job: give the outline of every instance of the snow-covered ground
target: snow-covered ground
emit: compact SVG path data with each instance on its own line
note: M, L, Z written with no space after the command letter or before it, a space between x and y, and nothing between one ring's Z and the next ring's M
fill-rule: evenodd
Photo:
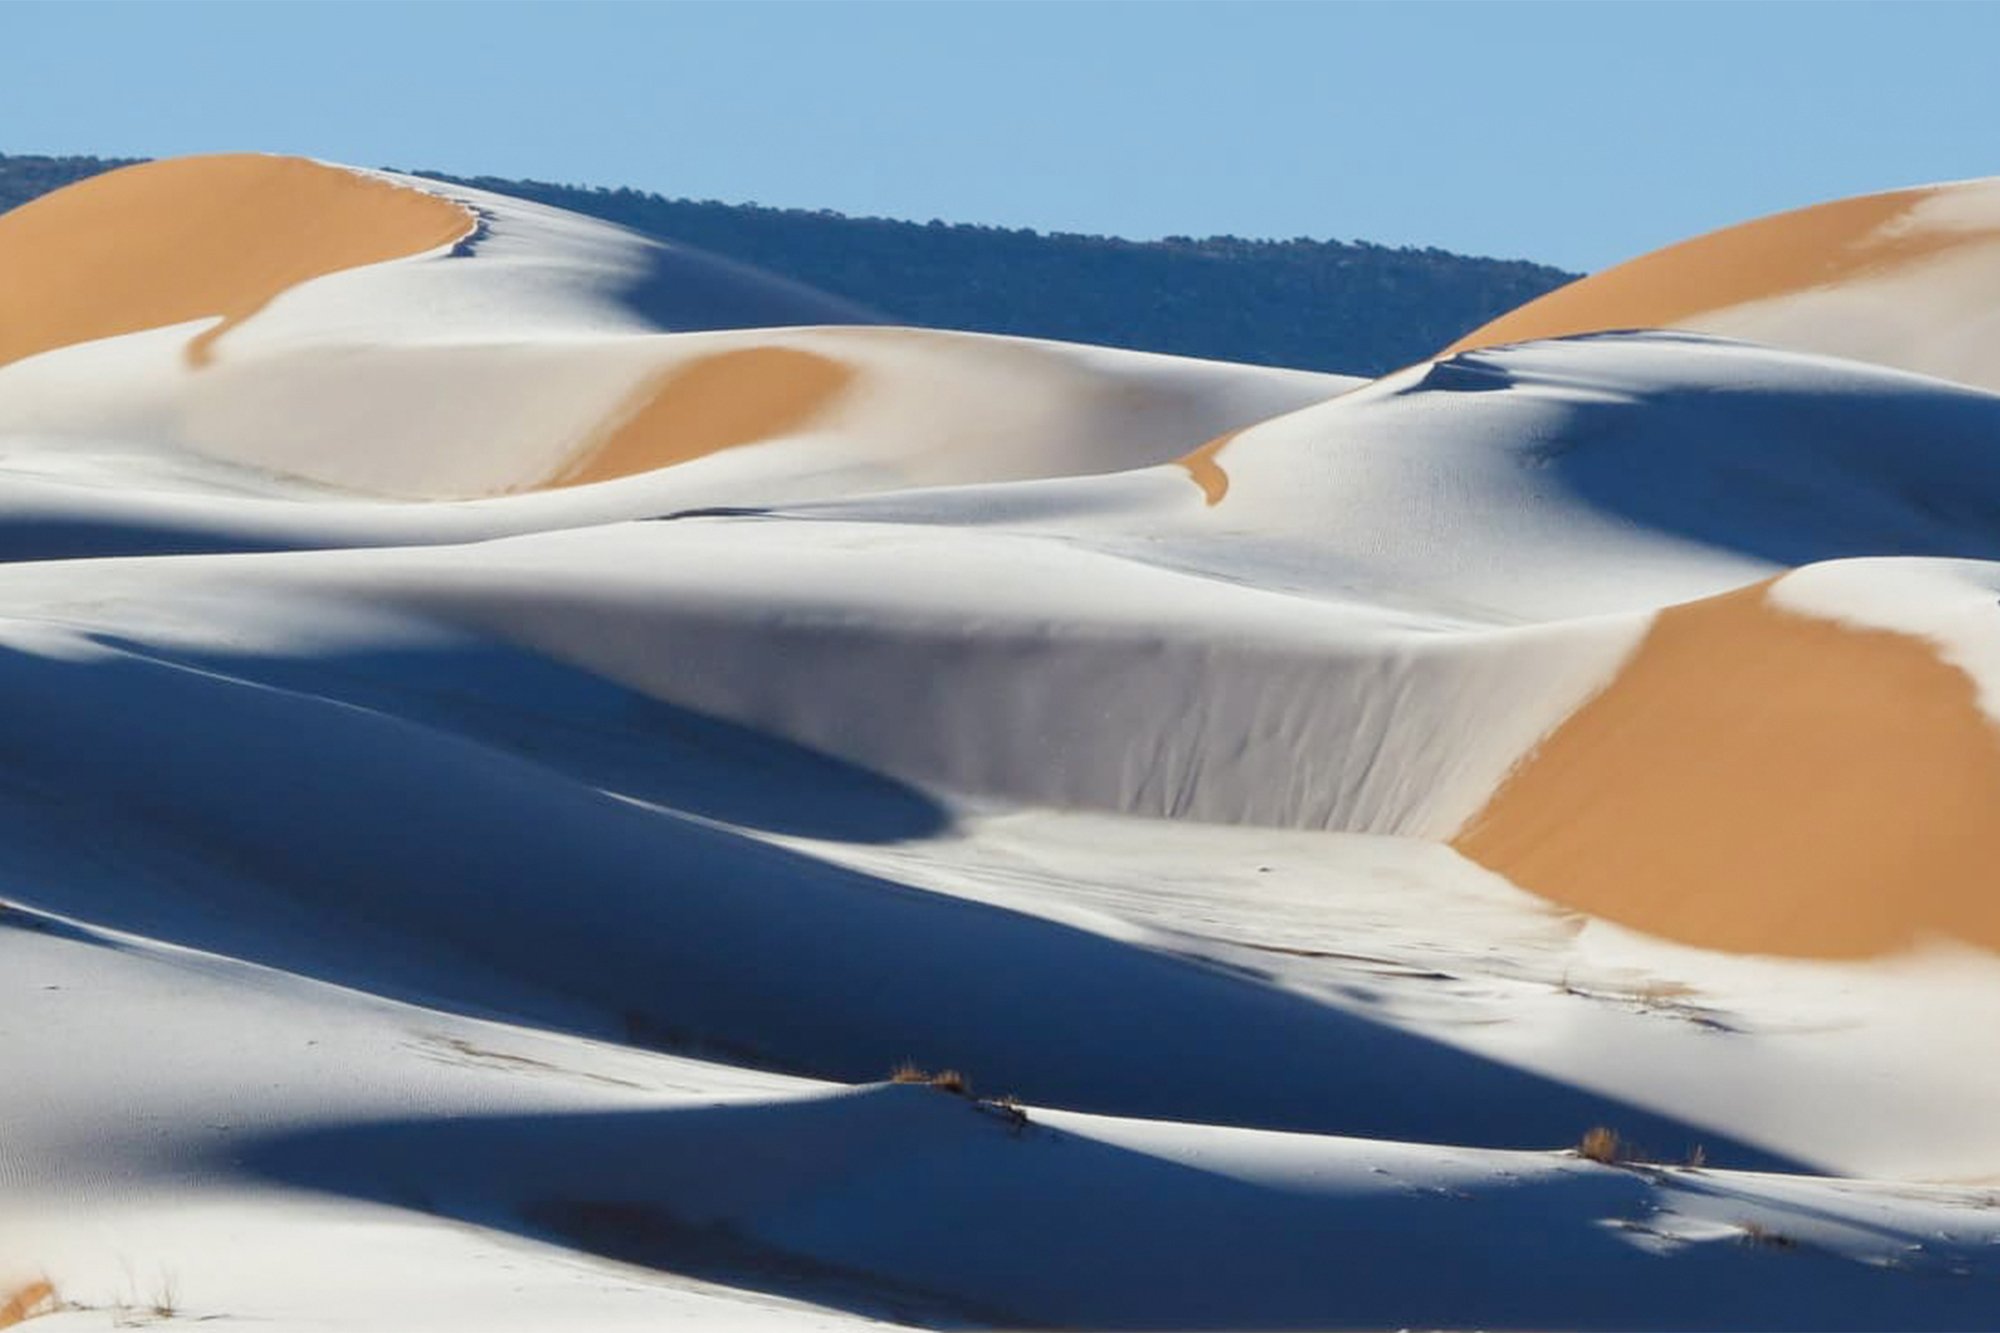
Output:
M465 211L464 239L362 264L317 251L277 295L180 273L158 302L212 301L214 317L143 329L94 283L101 256L13 252L51 234L118 234L123 187L170 211L204 195L207 167L52 197L0 221L0 266L31 267L107 330L0 366L0 1321L73 1329L193 1320L281 1329L832 1328L864 1324L1118 1328L1992 1328L2000 1318L1999 911L1987 890L2000 744L2000 395L1896 367L1674 329L1475 348L1371 382L973 335L831 325L840 303L592 222L428 182L287 162L355 210L419 189Z

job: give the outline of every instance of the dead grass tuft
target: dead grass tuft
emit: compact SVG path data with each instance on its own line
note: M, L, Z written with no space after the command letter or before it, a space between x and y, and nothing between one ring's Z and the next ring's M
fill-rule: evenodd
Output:
M1617 1165L1640 1160L1632 1146L1624 1141L1615 1130L1602 1126L1597 1126L1585 1131L1575 1151L1585 1159L1607 1165Z
M934 1073L912 1062L905 1061L892 1070L889 1076L890 1083L926 1086L969 1101L975 1111L995 1117L1004 1123L1015 1137L1021 1136L1031 1122L1026 1110L1014 1095L981 1098L974 1096L969 1079L959 1071L946 1069Z
M155 1288L148 1308L151 1315L159 1319L172 1319L179 1311L177 1279L172 1275L163 1271Z
M1800 1245L1796 1238L1773 1230L1756 1221L1744 1221L1739 1224L1743 1235L1743 1243L1748 1245L1781 1249L1796 1249Z
M988 1110L1002 1119L1017 1136L1028 1126L1029 1120L1026 1110L1014 1096L1007 1095L996 1098L982 1100L978 1105L983 1109Z
M954 1095L968 1097L972 1094L969 1079L959 1071L947 1069L933 1073L913 1063L907 1062L899 1065L891 1072L890 1082L901 1084L923 1084Z

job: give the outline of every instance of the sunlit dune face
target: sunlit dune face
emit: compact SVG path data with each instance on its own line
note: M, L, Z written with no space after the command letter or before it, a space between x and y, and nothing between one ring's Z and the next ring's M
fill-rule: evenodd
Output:
M82 181L0 216L0 365L67 345L207 318L221 321L188 343L187 358L197 367L210 360L217 340L289 287L330 273L431 251L469 236L477 221L467 210L440 197L304 159L243 154L185 158L130 167Z
M661 372L641 388L548 484L571 485L610 480L683 463L728 449L794 433L815 424L850 388L858 375L853 365L808 351L780 346L738 348L681 362Z
M1176 461L1200 488L1208 506L1217 505L1226 495L1230 484L1229 477L1217 460L1218 454L1242 432L1238 430L1225 433L1205 443Z
M1885 272L1966 246L1993 244L2000 236L2000 227L1904 227L1913 209L1940 191L1927 187L1866 196L1780 214L1721 230L1654 252L1565 286L1494 320L1446 349L1446 355L1478 347L1615 329L1700 328L1700 316L1761 300Z
M1761 586L1665 611L1619 676L1521 763L1454 844L1462 853L1543 897L1616 922L1698 947L1793 956L1854 957L1892 951L1934 931L2000 950L2000 736L1977 706L1974 681L1917 638L1841 625L1778 608Z
M0 1289L0 1329L15 1325L37 1316L53 1312L56 1304L55 1291L51 1283L45 1280L37 1280L11 1290Z

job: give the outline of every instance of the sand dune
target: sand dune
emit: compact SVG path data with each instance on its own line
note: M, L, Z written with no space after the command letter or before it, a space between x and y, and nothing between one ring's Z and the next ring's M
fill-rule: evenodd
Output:
M2000 950L2000 902L1992 892L1996 809L2000 809L2000 734L1978 705L1975 681L1922 639L1814 618L1772 603L1766 584L1664 611L1612 684L1571 716L1525 760L1454 843L1466 855L1563 904L1703 948L1801 956L1850 956L1904 949L1931 935L1949 935Z
M185 355L193 366L208 364L219 339L286 290L317 277L448 247L471 234L477 221L469 211L432 194L306 159L236 154L136 165L90 179L0 216L0 288L8 292L8 318L0 328L0 365L77 343L202 320L216 320L186 343Z
M637 512L853 494L857 490L1101 471L1169 460L1210 436L1339 391L1350 379L972 335L843 327L873 317L854 305L730 262L534 204L424 179L248 154L147 163L58 192L0 219L0 282L33 298L0 333L0 429L78 448L175 452L368 495L402 499L479 499L702 465ZM816 429L833 406L845 407L839 429ZM177 326L204 317L217 321L191 334Z
M2000 1269L2000 1076L1981 1017L2000 994L2000 910L1988 885L2000 791L1999 189L1978 183L1874 196L1703 237L1528 306L1437 359L1370 381L950 331L883 328L843 300L593 220L455 186L288 159L222 156L121 172L0 218L0 282L33 295L0 326L0 1095L0 1319L72 1327L237 1319L285 1330L805 1327L1966 1329L1990 1326ZM964 1071L970 1092L881 1082L904 1063ZM1624 1156L1576 1151L1593 1126L1617 1131Z
M2000 296L2000 183L1982 180L1881 193L1812 206L1733 226L1645 255L1572 283L1482 326L1446 349L1446 355L1481 347L1606 330L1676 328L1740 337L1783 347L1847 356L2000 389L2000 326L1992 315Z
M1404 372L1240 432L1208 451L1206 462L1226 478L1226 491L1197 518L1148 513L1131 531L1231 534L1240 553L1294 586L1438 614L1454 622L1503 625L1652 609L1740 587L1790 567L1858 555L2000 556L2000 457L1990 443L2000 431L2000 397L1882 368L1688 334L1606 335L1469 352Z

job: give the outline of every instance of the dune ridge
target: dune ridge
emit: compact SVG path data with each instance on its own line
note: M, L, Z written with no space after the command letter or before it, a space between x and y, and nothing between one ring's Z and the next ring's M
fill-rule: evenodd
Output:
M1445 349L1445 356L1477 348L1611 330L1684 329L1859 359L2000 389L2000 334L1991 315L2000 294L2000 188L1987 179L1884 192L1828 202L1732 225L1643 255L1564 286L1472 331Z
M1807 207L1729 226L1647 254L1574 282L1505 314L1464 336L1445 350L1443 356L1485 346L1617 329L1687 327L1700 315L1825 284L1831 284L1928 257L1955 246L1992 239L1979 232L1918 231L1896 226L1936 191L1922 188L1886 192Z
M217 340L289 288L330 273L421 254L466 238L478 221L466 209L437 195L307 159L249 154L224 154L126 167L74 185L0 216L0 287L9 294L6 321L0 324L0 365L69 345L211 317L219 321L190 340L184 355L197 368L211 361Z

